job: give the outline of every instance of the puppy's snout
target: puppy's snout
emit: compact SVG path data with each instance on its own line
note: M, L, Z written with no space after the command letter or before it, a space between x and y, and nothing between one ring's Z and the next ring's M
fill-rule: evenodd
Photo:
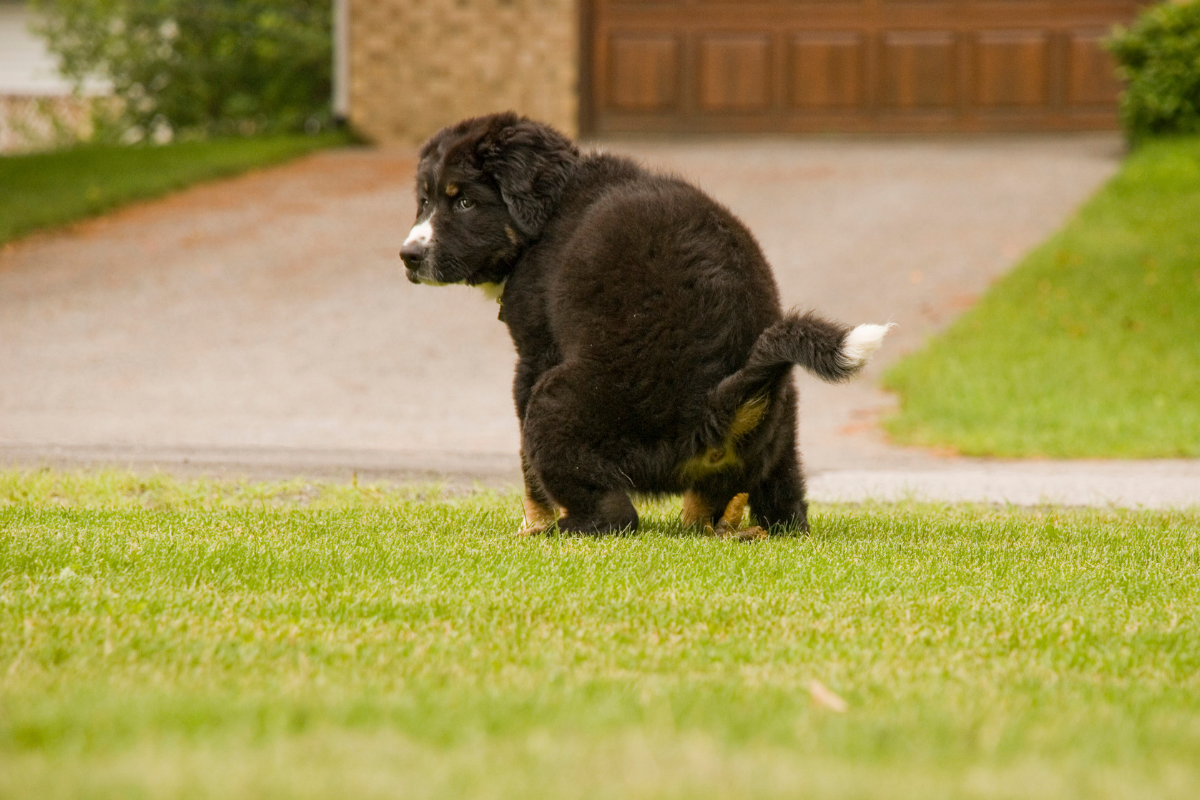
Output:
M405 240L400 252L400 256L408 269L414 271L418 269L426 258L433 233L433 214L430 217L414 226Z
M428 248L425 243L417 241L411 241L404 244L400 251L400 256L405 265L410 269L417 270L425 258Z

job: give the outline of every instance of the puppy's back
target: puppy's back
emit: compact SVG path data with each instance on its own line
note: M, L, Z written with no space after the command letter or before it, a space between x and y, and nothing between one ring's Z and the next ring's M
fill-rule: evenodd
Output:
M623 179L593 188L559 248L560 256L547 284L550 325L564 358L589 362L599 386L618 387L624 396L611 398L611 406L627 408L633 419L661 433L664 426L686 428L702 410L706 393L720 381L743 365L758 335L781 316L777 289L764 256L752 235L731 213L696 188L676 178L639 171Z

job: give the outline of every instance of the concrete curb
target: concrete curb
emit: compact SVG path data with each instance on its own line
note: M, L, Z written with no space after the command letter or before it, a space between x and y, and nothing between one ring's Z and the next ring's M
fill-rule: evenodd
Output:
M820 471L809 477L809 499L819 503L901 502L915 501L1036 506L1046 505L1158 509L1173 508L1200 508L1200 460L1132 461L996 461L964 459L937 469L861 469ZM225 479L270 480L301 478L342 481L353 479L405 483L440 482L459 489L481 488L518 489L521 485L519 461L516 454L342 449L106 446L50 445L43 446L0 444L0 467L72 469L120 468L143 473L159 472L182 477L208 476Z
M1147 509L1200 508L1200 466L1195 462L1166 461L1162 462L1052 462L1006 463L986 465L974 464L951 469L907 471L889 470L838 470L815 475L809 482L809 498L815 502L837 503L925 501L951 503L965 502L1025 506L1045 505Z
M159 472L180 477L212 477L224 479L273 480L300 478L339 481L359 480L405 483L443 482L465 489L478 485L489 488L519 487L522 480L518 456L505 453L471 453L259 447L115 446L91 446L59 444L45 446L0 444L0 468L40 469L45 468L69 470L110 468L127 469L137 473Z

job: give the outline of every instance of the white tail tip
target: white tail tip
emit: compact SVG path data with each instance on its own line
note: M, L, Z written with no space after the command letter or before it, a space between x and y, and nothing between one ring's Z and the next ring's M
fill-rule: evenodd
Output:
M881 347L884 338L895 325L893 322L884 325L870 324L859 325L850 332L843 343L839 355L839 361L842 367L849 371L856 371L862 368L876 351Z

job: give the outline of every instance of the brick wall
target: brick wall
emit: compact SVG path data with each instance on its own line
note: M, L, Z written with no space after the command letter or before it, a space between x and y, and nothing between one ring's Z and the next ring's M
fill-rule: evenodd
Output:
M95 112L103 112L105 107L96 104L111 104L111 99L68 96L27 96L0 94L0 153L39 150L71 145L90 138L94 129Z
M578 0L350 0L349 43L350 120L360 132L379 142L417 144L442 126L469 116L510 109L549 122L570 135L577 134L578 98Z

